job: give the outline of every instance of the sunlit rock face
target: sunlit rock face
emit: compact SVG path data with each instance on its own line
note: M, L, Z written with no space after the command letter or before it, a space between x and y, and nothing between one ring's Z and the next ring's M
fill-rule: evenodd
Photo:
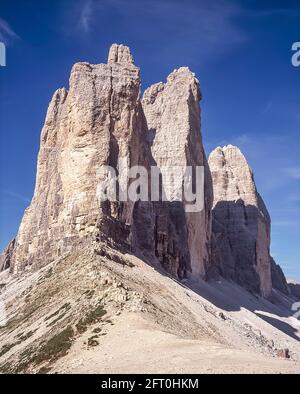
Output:
M134 64L128 47L115 45L110 48L108 64L98 64L78 63L73 66L70 77L69 90L60 89L55 92L49 106L41 137L40 149L38 157L36 186L31 204L25 213L17 236L10 262L14 271L22 270L32 265L40 267L66 252L79 248L91 239L102 238L133 246L138 242L133 221L133 210L140 210L132 203L102 203L97 196L97 188L100 182L98 170L102 165L109 165L118 170L120 165L131 167L138 164L149 166L151 155L146 138L147 128L140 101L140 79L139 70ZM150 248L152 235L151 230L143 241Z
M272 289L271 272L270 239L270 217L263 201L257 190L252 172L245 158L239 149L233 146L227 146L223 148L219 147L212 152L209 158L209 164L213 180L214 194L213 217L213 264L219 268L222 275L235 281L249 291L260 294L266 297L270 297Z

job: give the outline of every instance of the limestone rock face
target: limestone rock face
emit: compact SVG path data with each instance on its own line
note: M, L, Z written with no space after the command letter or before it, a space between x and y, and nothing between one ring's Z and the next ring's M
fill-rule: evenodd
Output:
M295 300L300 301L300 284L293 280L289 280L288 283L290 295L291 294Z
M280 266L275 262L273 258L271 258L271 270L272 286L273 288L278 290L287 295L290 295L291 292L288 284L284 274Z
M133 58L131 54L130 50L127 46L115 44L113 44L110 49L108 57L108 65L112 65L116 63L127 64L134 64Z
M251 292L258 293L266 297L270 297L272 288L270 246L270 217L262 199L257 191L252 172L245 158L239 149L233 146L227 146L223 148L219 147L212 152L209 158L209 164L212 175L214 190L213 219L213 248L214 262L219 268L224 277L232 279Z
M97 188L101 179L98 170L101 165L109 165L116 169L124 165L129 167L137 164L148 165L151 155L146 139L147 128L140 101L140 79L139 70L133 63L129 48L114 44L110 50L108 64L98 64L78 63L73 66L70 77L69 90L61 89L56 91L50 104L41 136L40 150L38 157L36 187L30 207L25 212L14 247L11 262L14 272L22 270L31 265L41 266L50 262L61 254L80 247L91 238L105 238L113 242L124 243L132 246L139 242L133 221L133 211L140 211L133 203L120 203L100 202L97 196ZM149 244L154 236L149 232Z
M0 272L9 269L11 266L11 262L15 244L15 240L12 240L7 247L0 256Z
M184 267L195 276L205 277L210 257L210 247L211 219L210 214L212 202L212 184L207 162L203 147L200 126L200 111L199 102L201 98L201 94L198 81L188 68L183 67L170 74L165 84L159 83L152 86L145 91L142 102L148 126L148 135L154 160L159 168L170 167L200 166L204 167L204 205L202 211L195 213L184 212L185 203L175 202L167 203L161 208L163 212L169 211L167 222L164 214L158 214L156 220L156 249L158 257L166 265L176 266L181 271ZM179 255L165 246L174 244L179 245ZM169 194L168 184L163 184L164 191Z

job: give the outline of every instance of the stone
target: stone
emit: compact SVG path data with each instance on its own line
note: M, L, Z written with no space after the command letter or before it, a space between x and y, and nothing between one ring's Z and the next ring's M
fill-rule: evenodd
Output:
M221 312L220 311L219 316L222 320L227 320L227 319L223 312Z
M279 349L276 351L277 357L281 358L290 359L290 353L289 349L285 348L286 349Z
M267 298L271 296L272 287L271 272L270 239L270 217L263 201L256 188L253 173L241 151L237 147L229 145L223 148L219 147L214 150L209 157L209 164L212 175L214 191L213 218L213 264L218 266L222 276L234 281L252 293L260 294Z
M203 166L205 171L204 200L204 208L201 212L189 213L185 211L186 204L176 201L159 205L157 209L155 236L157 256L164 265L175 267L181 278L189 271L193 276L205 278L210 259L211 212L212 200L212 182L203 146L200 127L201 123L199 102L201 98L199 83L194 74L185 66L169 74L166 83L158 83L148 88L144 93L142 103L148 126L148 139L151 145L151 151L156 164L159 168L170 167ZM162 184L164 191L167 195L170 191L167 184ZM166 218L165 211L170 212ZM170 245L176 246L170 249ZM181 189L181 184L177 187Z

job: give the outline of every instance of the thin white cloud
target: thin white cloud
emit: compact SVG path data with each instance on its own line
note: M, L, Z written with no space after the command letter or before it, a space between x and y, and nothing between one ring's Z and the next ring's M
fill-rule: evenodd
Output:
M272 17L276 16L283 17L290 17L295 18L300 15L298 14L300 13L298 8L296 7L298 6L292 7L294 6L283 8L285 7L277 7L271 8L273 7L268 5L267 7L266 5L266 9L257 10L250 12L249 10L249 15L251 12L254 17Z
M274 102L270 101L268 102L267 102L262 112L264 113L262 114L265 114L269 112L272 108L273 107L273 103Z
M245 43L249 39L245 32L236 22L237 17L244 14L244 10L232 0L219 0L215 2L188 2L188 4L180 0L165 1L161 0L80 0L76 1L65 0L63 10L64 23L62 28L66 36L72 36L79 32L84 39L87 34L103 34L102 27L110 18L113 31L108 31L108 36L120 37L125 43L135 42L135 49L145 52L144 56L149 57L151 61L167 62L175 67L186 64L193 68L199 64L206 64L207 60L221 61L223 55L237 46ZM155 50L155 56L149 51L143 49L152 46Z
M239 146L247 144L250 142L250 139L248 135L247 134L243 134L239 136L234 138L233 140L233 144Z
M232 145L237 146L241 148L251 142L250 136L244 133L245 134L238 135L231 138L220 140L219 140L215 142L210 141L206 143L206 147L207 145L209 147L208 151L215 149L217 146L221 146L222 147L228 145Z
M82 30L86 33L88 33L90 30L90 24L92 19L93 7L94 3L93 0L86 0L88 1L83 2L79 20L79 25Z
M287 168L285 171L288 176L293 179L300 179L300 167L295 167L293 168Z
M299 221L287 220L281 220L283 221L277 220L279 221L273 221L272 224L273 226L280 227L293 227L298 226L300 225Z
M18 39L19 37L13 30L8 23L4 19L0 17L0 41L7 45L13 40Z
M300 200L300 193L292 193L287 196L287 201L290 202L299 202Z
M13 198L23 201L23 202L30 203L30 199L27 197L15 192L8 190L3 190L2 192L6 195Z

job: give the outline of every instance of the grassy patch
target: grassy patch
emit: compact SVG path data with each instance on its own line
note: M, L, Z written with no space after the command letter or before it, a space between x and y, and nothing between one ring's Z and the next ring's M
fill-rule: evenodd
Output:
M46 279L51 277L53 274L53 267L51 267L46 274L44 278L46 278Z
M13 344L5 344L0 350L0 357L1 357L9 351L16 345L19 343L15 343Z
M19 341L24 341L28 339L35 334L35 332L39 329L34 329L36 330L32 330L25 334L23 333L24 334L19 334L17 337L21 340Z
M29 366L33 365L37 365L43 362L48 362L50 363L65 355L66 355L72 344L72 340L74 335L74 332L71 326L68 326L67 328L58 334L51 338L48 342L44 343L38 351L38 353L31 348L26 349L20 356L18 364L11 368L13 373L17 373L26 372ZM44 366L40 369L39 373L45 373L49 371L50 366Z
M4 364L0 366L0 373L5 374L12 374L14 371L13 365L12 364L7 362L7 363Z
M91 299L95 293L95 290L88 290L83 293L86 297L87 299Z
M99 345L99 343L97 339L98 337L98 335L95 335L89 338L88 339L88 346L90 347L94 347Z
M71 326L68 326L67 328L52 338L45 344L41 348L36 356L34 356L32 361L36 364L38 364L44 361L54 361L63 356L66 355L72 344L72 339L74 335L74 332Z
M97 322L104 316L107 312L100 303L96 308L96 309L88 313L85 318L80 319L76 325L76 327L77 331L81 334L85 332L86 331L88 326Z
M60 314L59 316L47 325L47 327L50 327L54 325L59 321L65 316L67 312Z
M64 310L67 311L71 308L71 304L70 303L66 303L56 311L50 315L45 318L45 321L47 321L58 315L60 312Z
M45 366L41 368L38 372L38 374L47 374L51 371L51 367L47 367Z

